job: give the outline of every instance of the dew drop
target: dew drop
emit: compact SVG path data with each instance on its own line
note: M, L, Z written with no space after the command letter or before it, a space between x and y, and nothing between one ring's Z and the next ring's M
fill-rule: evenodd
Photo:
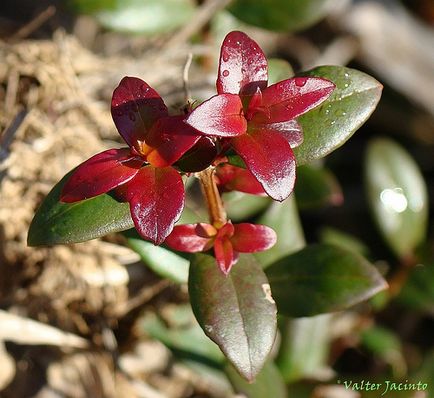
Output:
M224 62L228 62L229 58L230 57L226 54L223 55L223 60Z
M149 86L146 84L142 84L141 89L141 94L146 94L149 90Z
M133 112L129 112L128 115L129 119L134 122L136 119L136 117L134 113Z
M347 73L344 74L345 78L349 78L349 73L345 72Z
M229 71L228 70L224 70L222 73L223 76L226 77L229 75Z
M304 87L306 83L307 79L308 78L296 78L295 81L296 86L300 87Z

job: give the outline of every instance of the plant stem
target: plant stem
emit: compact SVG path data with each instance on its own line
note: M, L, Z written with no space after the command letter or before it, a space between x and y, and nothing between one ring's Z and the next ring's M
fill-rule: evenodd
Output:
M211 166L204 170L199 173L199 177L203 193L207 203L208 211L211 224L218 228L224 225L227 221L227 216L214 178L215 168Z

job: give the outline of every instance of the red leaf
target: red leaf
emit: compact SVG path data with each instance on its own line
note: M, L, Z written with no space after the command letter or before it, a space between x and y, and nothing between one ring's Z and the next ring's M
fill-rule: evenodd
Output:
M210 238L206 237L198 236L197 231L197 224L187 224L175 226L173 230L169 236L165 239L165 244L172 249L180 251L187 252L191 253L204 251L208 249L212 243Z
M233 237L230 239L234 249L239 252L246 253L250 253L267 250L273 246L276 242L277 236L274 230L264 225L258 225L247 223L242 223L240 224L234 224L235 231Z
M277 83L266 88L262 93L262 107L266 111L257 113L252 117L252 122L256 124L285 122L295 118L307 112L320 104L328 98L336 86L326 79L310 77L297 77Z
M176 165L180 169L185 172L196 172L201 171L207 168L214 160L218 154L218 150L216 145L210 137L202 136L192 148L183 155L181 159L180 158Z
M128 183L126 198L130 204L130 209L133 221L136 228L140 235L158 245L162 243L172 230L175 222L179 219L184 205L184 188L181 176L176 170L171 167L161 168L155 168L152 166L147 166L140 169L139 173Z
M260 195L265 193L261 185L252 174L249 170L238 167L228 164L222 164L216 167L216 174L218 185L223 188L223 190L231 191L233 190L256 195Z
M236 262L238 258L238 254L234 253L232 245L229 239L226 237L222 239L217 238L214 243L214 252L217 263L221 271L226 275L228 274L231 268Z
M226 36L222 44L220 58L218 76L216 85L218 93L245 94L251 95L255 93L257 88L264 88L267 86L268 74L267 60L259 45L243 32L233 31Z
M210 136L231 137L240 135L246 133L247 122L244 116L242 103L239 96L232 94L223 94L215 96L204 102L195 109L193 111L186 120L187 123L205 135Z
M235 150L243 159L247 167L261 184L267 194L275 200L282 201L288 197L294 189L296 166L294 154L286 139L278 133L273 131L261 130L252 132L232 139L232 144Z
M111 111L114 122L120 134L129 146L135 146L138 141L144 141L147 132L157 119L168 115L168 110L159 94L141 79L133 77L124 77L117 88L113 92L111 107Z
M171 165L178 160L202 137L197 130L184 123L184 116L170 116L161 118L155 122L145 140L145 145L141 146L143 151L147 147L147 153L146 158L149 163L156 167L165 167Z
M277 132L283 136L288 142L292 148L293 148L299 145L303 142L303 134L301 125L294 119L284 122L273 123L265 124L255 124L251 126L249 124L249 129L254 130L271 130Z
M78 201L93 197L107 192L132 179L137 173L144 162L142 158L133 157L129 148L111 149L95 155L80 165L76 169L63 188L60 201L69 203Z

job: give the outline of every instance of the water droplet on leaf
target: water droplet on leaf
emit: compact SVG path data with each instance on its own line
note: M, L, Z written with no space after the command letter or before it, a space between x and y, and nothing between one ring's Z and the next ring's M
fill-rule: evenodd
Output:
M224 70L222 73L223 76L226 77L229 75L229 71L228 70Z
M296 78L295 81L296 86L299 87L304 87L306 83L307 79L308 78Z

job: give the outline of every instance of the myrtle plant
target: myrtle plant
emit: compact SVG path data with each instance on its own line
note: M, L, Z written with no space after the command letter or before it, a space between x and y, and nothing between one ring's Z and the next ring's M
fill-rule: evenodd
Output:
M171 115L159 94L144 81L136 77L124 77L113 93L111 111L114 122L127 147L107 150L93 156L64 177L51 191L37 212L30 228L28 242L33 246L81 242L134 227L141 239L163 247L165 253L190 252L188 282L191 305L197 320L207 336L214 341L239 373L247 380L254 380L264 365L275 342L278 314L291 317L308 316L341 310L367 299L387 286L378 271L360 255L332 245L318 244L307 246L293 253L287 232L298 227L289 223L281 225L286 216L263 217L258 224L251 216L246 222L231 222L229 205L225 205L223 194L232 191L269 198L282 206L292 200L298 166L323 157L344 143L364 122L376 107L381 94L381 85L372 78L358 71L343 67L324 66L269 85L267 60L259 45L243 32L233 31L227 35L222 44L216 85L217 94L195 107L189 103L180 114ZM187 211L185 182L197 178L201 187L208 219L185 222Z

